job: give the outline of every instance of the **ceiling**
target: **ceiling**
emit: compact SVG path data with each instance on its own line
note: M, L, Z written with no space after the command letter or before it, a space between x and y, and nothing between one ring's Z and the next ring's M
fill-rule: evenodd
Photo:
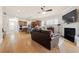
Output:
M42 10L41 9L40 10L41 6L7 6L3 7L3 12L7 12L5 13L9 16L21 18L33 19L38 18L42 18L50 16L54 16L61 15L66 11L71 9L69 8L72 8L72 6L46 6L46 9L53 9L53 11L47 12L45 13L47 14L42 14ZM40 13L39 14L39 12L40 12Z

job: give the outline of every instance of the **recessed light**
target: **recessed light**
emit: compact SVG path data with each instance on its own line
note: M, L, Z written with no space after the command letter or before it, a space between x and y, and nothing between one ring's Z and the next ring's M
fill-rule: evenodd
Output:
M21 10L17 10L17 12L21 12Z

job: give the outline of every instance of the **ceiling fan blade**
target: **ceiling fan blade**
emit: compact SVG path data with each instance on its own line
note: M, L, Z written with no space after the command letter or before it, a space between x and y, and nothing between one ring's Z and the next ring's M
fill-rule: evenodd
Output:
M43 10L42 6L41 9L42 10Z
M45 12L52 11L52 9L47 9L49 10L45 10L47 11Z
M42 6L41 9L43 11L45 11L45 6Z

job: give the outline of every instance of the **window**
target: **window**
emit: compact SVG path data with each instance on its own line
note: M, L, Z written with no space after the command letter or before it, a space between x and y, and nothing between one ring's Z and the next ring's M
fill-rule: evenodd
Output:
M19 29L18 25L19 27L18 20L17 18L10 18L9 21L9 30L13 31L17 31Z
M54 19L50 20L45 20L41 22L41 25L44 26L50 26L58 24L58 19Z
M54 19L52 20L48 20L46 21L46 25L49 25L58 24L58 19Z

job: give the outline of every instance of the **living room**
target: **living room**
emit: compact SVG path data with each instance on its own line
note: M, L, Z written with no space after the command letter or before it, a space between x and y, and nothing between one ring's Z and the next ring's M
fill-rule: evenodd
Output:
M0 44L4 45L1 48L1 52L58 52L56 53L63 52L79 52L79 44L78 39L79 33L78 28L79 30L79 22L78 18L79 12L79 7L77 6L2 6L4 7L0 7L0 12L2 13L0 17L1 18L0 21L1 22L2 20L2 24L0 23L1 29L0 27L0 29L2 33L0 39L1 37ZM57 46L55 48L51 48L50 37L50 35L48 35L48 38L46 34L45 34L47 38L42 37L43 35L39 37L39 34L34 32L31 33L34 35L31 35L30 31L35 28L38 24L40 26L42 30L47 31L49 31L49 29L52 29L53 32L59 36L57 37L60 37L60 39L58 38L56 38L51 42L53 42L52 46L54 47L53 45ZM72 21L71 19L71 21L67 21L67 19L65 18L67 14L71 15L70 17L74 16L75 18L76 16L76 19ZM36 36L40 40L39 38L43 39L42 40L42 41L38 42L37 41ZM44 42L40 44L40 42L44 41L43 40L47 40L44 44ZM70 37L68 36L67 36L70 31L71 34L69 35L71 35ZM29 25L32 25L33 28L31 28L31 30ZM74 34L74 36L75 37L71 37L72 36L73 36L72 34ZM47 43L47 45L43 45L45 44ZM50 34L47 32L46 32L46 33ZM3 28L3 33L2 31ZM33 38L33 43L32 41ZM76 15L77 13L77 17ZM19 35L18 33L19 31ZM72 33L73 31L74 33ZM34 36L35 34L35 38ZM72 49L73 47L73 51ZM7 47L9 48L6 48Z

